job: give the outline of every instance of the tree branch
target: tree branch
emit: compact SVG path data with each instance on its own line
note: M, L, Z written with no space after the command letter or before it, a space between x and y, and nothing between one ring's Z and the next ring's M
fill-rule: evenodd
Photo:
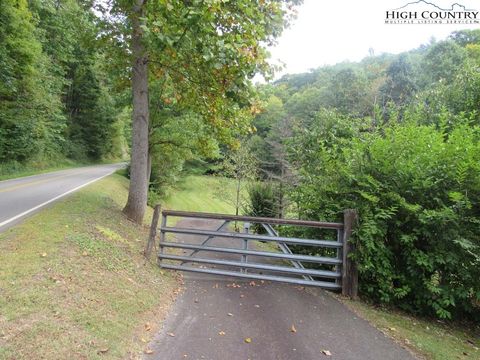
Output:
M174 72L182 76L189 81L194 84L201 86L202 84L201 82L191 79L189 76L175 68L175 67L165 64L157 60L155 60L149 59L149 61Z

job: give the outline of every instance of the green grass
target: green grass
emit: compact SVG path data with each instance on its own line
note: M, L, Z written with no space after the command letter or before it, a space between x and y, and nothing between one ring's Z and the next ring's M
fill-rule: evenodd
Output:
M124 217L121 210L126 201L128 181L119 175L112 175L84 189L46 209L0 235L0 359L115 359L139 356L146 346L145 341L151 338L178 290L178 282L173 273L163 272L155 265L145 260L142 253L148 234L148 227L135 225ZM146 224L152 215L149 208Z
M0 181L5 180L22 177L45 173L67 169L88 165L89 164L84 163L74 162L75 161L64 159L66 160L56 161L55 163L47 162L34 162L27 164L23 164L15 162L9 162L0 164Z
M342 299L348 306L383 332L418 355L422 358L436 360L473 359L480 359L480 328L478 327L440 322L436 320L417 318L395 310L376 307L360 301L353 301Z
M109 160L93 162L81 162L68 159L63 159L52 162L42 161L31 162L26 164L15 162L8 162L0 164L0 181L16 178L40 174L56 171L85 166L101 164L107 164L121 161L119 160Z
M161 201L163 208L178 210L203 212L235 214L234 196L235 190L235 181L228 179L219 177L205 176L189 176L176 187L166 198Z

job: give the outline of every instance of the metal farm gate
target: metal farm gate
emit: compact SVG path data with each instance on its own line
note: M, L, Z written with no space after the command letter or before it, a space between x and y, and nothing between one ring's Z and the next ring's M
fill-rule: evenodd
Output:
M162 214L158 259L160 267L166 269L221 275L256 280L278 281L295 284L315 286L332 290L341 290L344 295L355 297L357 292L357 274L355 265L348 255L354 249L349 240L357 216L355 210L346 210L344 214L344 223L337 223L257 217L165 210ZM275 225L282 225L317 228L334 232L333 240L308 239L280 236L275 229ZM292 251L292 246L299 245L311 247L312 251L307 254L297 254ZM316 256L318 248L328 248L330 256ZM170 218L176 218L175 223L181 225L187 223L188 227L168 225ZM253 229L263 229L265 234L254 234ZM183 236L168 235L177 233ZM237 231L240 224L242 231ZM204 229L206 223L210 227Z

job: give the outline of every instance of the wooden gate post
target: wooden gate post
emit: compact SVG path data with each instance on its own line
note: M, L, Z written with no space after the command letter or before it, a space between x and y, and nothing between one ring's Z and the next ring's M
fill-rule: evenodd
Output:
M356 299L358 295L358 270L356 265L349 255L355 250L355 245L350 240L354 228L358 220L358 212L354 209L346 209L344 212L344 220L343 243L342 285L342 295L347 296L353 299Z
M151 253L155 246L155 239L156 237L158 224L159 216L161 212L161 205L156 205L154 209L154 213L153 213L149 236L148 241L146 247L144 251L144 256L148 259L150 259Z

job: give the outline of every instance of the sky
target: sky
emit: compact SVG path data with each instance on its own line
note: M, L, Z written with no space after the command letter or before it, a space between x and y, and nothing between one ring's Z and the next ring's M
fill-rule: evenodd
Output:
M438 40L444 39L454 30L479 28L479 25L419 24L385 24L385 11L399 8L414 0L304 0L303 4L298 9L298 16L291 27L286 29L278 41L278 45L269 49L272 56L271 62L275 64L285 63L285 68L277 74L277 78L286 73L298 73L305 72L323 65L329 65L345 61L358 61L369 55L369 49L373 49L376 56L382 53L391 53L395 54L412 49L428 43L432 37ZM450 8L455 1L471 9L480 10L480 0L429 0L442 8Z

